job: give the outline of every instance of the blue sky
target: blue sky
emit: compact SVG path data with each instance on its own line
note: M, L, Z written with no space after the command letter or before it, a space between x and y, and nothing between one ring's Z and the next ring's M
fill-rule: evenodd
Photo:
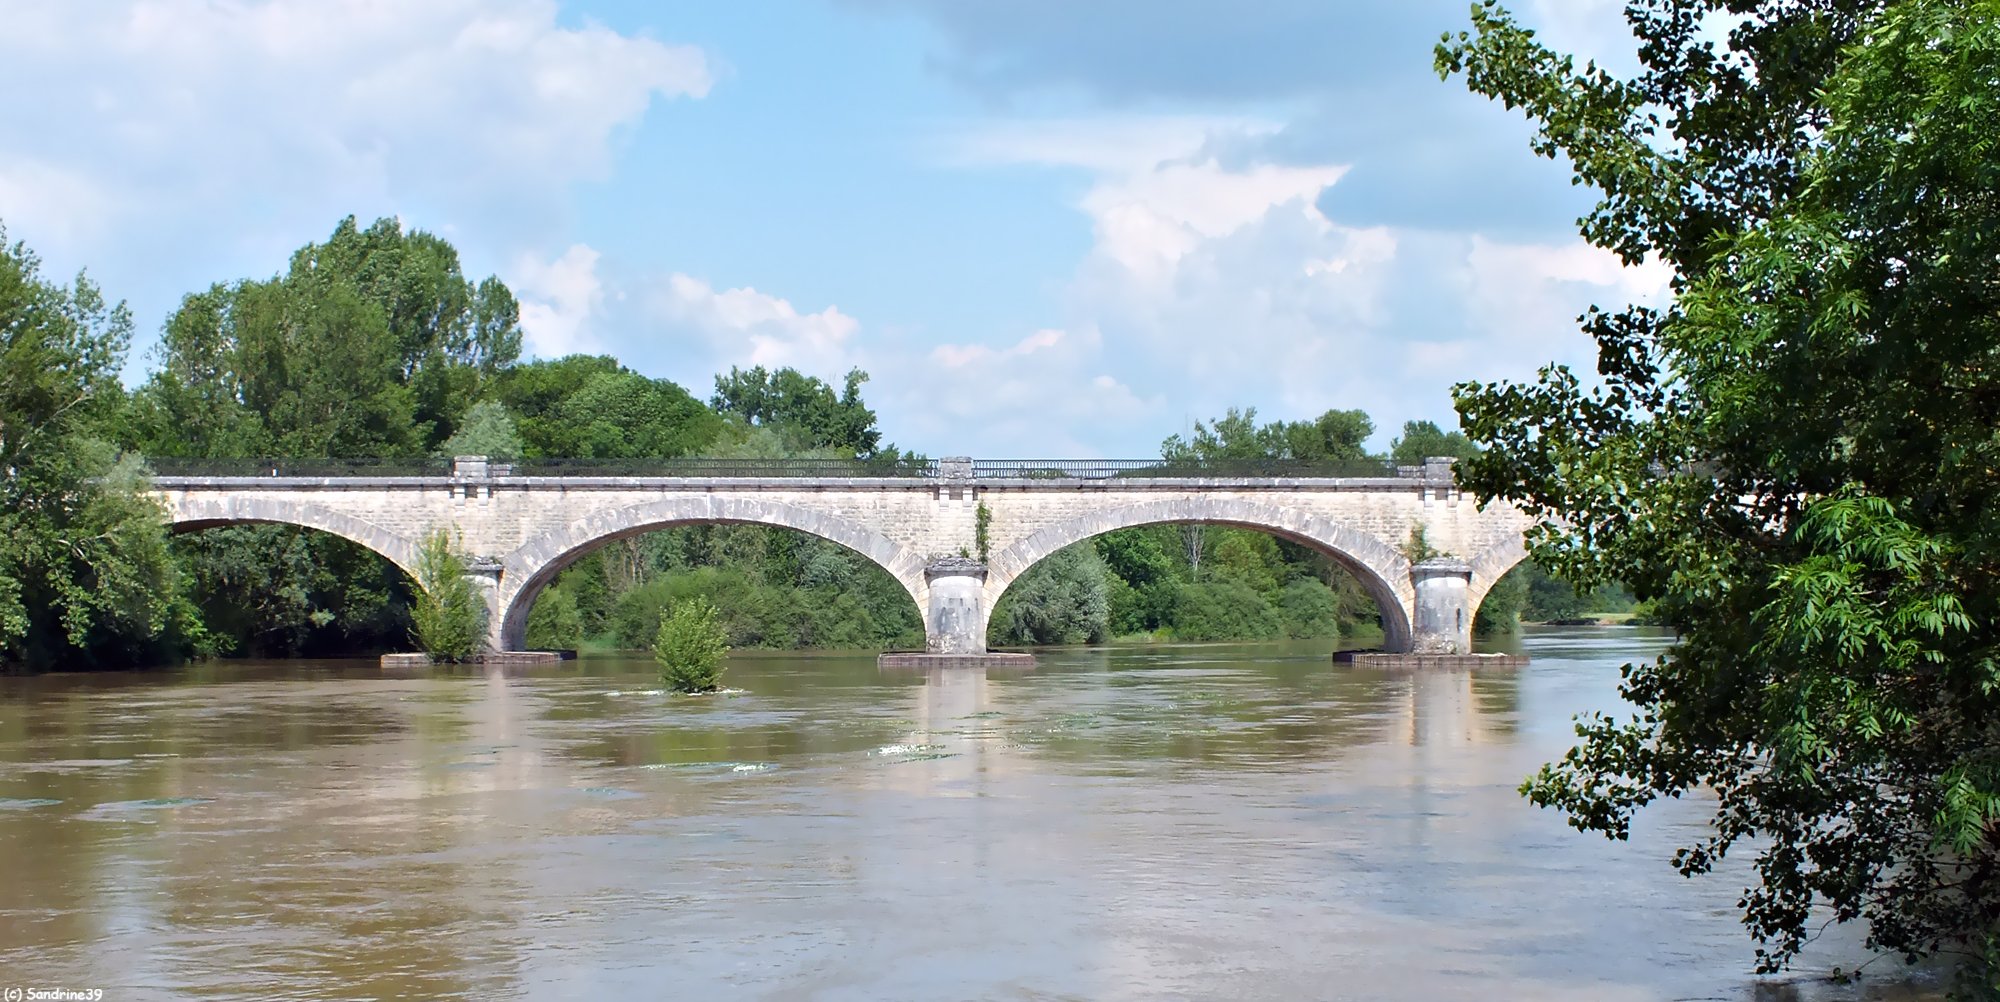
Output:
M342 215L395 216L453 239L472 274L499 273L518 293L533 353L606 352L704 396L729 365L791 365L831 380L859 365L889 440L928 453L1000 457L1153 455L1163 437L1231 406L1255 406L1265 418L1307 418L1329 407L1364 407L1377 419L1379 446L1408 418L1453 423L1448 388L1461 379L1525 378L1546 361L1591 364L1573 318L1587 306L1662 297L1664 273L1623 267L1577 240L1572 221L1589 203L1562 165L1533 157L1521 121L1431 72L1431 44L1465 22L1465 0L759 0L755 3L515 0L0 0L0 58L18 84L0 115L0 220L60 274L82 268L133 309L140 333L133 374L180 295L218 281L276 273L292 248L325 235ZM1629 46L1613 0L1520 0L1514 6L1556 46L1618 62Z

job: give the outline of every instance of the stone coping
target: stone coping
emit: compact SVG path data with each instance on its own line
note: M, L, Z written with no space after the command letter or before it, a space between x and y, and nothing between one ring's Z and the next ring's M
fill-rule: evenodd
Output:
M292 477L286 476L200 477L159 476L151 479L154 488L164 490L213 489L324 489L437 488L469 486L539 490L721 489L738 490L863 489L888 490L925 490L972 487L994 490L1097 490L1276 489L1378 491L1453 488L1451 480L1390 477L1352 478L1084 478L947 480L927 478L612 477L557 477L519 476L476 478L425 476Z

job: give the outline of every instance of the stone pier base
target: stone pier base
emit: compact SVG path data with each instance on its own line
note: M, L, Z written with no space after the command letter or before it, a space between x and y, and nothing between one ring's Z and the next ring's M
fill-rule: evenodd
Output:
M1034 655L1026 653L987 652L946 654L890 652L878 656L878 667L886 669L902 669L925 670L936 668L1012 668L1021 669L1034 668L1036 661Z
M1333 662L1358 667L1385 670L1459 670L1486 668L1519 668L1528 664L1529 658L1524 655L1502 654L1450 654L1394 653L1378 651L1340 651L1333 654Z

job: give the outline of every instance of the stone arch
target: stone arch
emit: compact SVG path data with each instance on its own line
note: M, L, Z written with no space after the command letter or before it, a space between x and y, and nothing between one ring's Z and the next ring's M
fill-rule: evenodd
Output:
M1511 534L1471 557L1470 563L1471 573L1467 589L1467 614L1474 619L1489 592L1504 575L1528 556L1524 537L1518 534Z
M349 540L383 557L398 567L414 581L417 577L417 544L401 535L364 519L332 510L314 503L259 497L230 497L214 499L181 498L168 500L169 529L176 533L230 525L253 524L279 524L300 526L326 532Z
M1234 526L1261 531L1311 547L1336 558L1376 601L1383 618L1385 648L1406 651L1411 643L1411 610L1415 600L1408 559L1395 547L1370 534L1340 524L1322 516L1284 506L1238 498L1183 496L1116 506L1043 528L993 555L983 596L981 637L990 623L991 614L1004 591L1033 565L1062 548L1114 530L1144 525L1191 522Z
M641 504L595 512L569 524L535 536L503 558L497 605L499 630L490 640L501 650L520 650L525 644L527 619L535 599L558 572L598 547L618 539L680 524L754 524L793 529L843 545L883 568L903 586L926 619L928 594L923 560L908 549L860 523L835 514L790 503L737 494L698 494L666 497Z

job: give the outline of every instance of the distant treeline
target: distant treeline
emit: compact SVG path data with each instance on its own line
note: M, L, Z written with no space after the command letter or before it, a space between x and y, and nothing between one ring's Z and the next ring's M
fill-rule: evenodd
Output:
M295 526L237 526L171 536L144 495L145 457L422 458L476 453L501 458L800 457L898 459L861 395L867 374L853 370L836 386L793 370L735 369L718 377L707 401L599 355L523 361L518 302L498 278L467 279L449 242L386 218L364 228L349 217L324 241L300 248L280 275L219 283L187 296L165 324L146 379L130 391L119 380L131 338L131 318L81 275L67 286L47 279L31 251L0 236L0 523L0 664L16 669L148 666L195 656L338 656L407 647L412 585L401 571L352 542ZM839 545L779 528L696 525L612 542L563 572L531 614L530 642L546 646L645 646L672 602L699 593L715 601L735 647L913 647L923 641L917 609L888 574ZM1079 643L1128 636L1207 640L1365 634L1379 628L1373 603L1331 557L1253 531L1159 525L1114 532L1054 555L1021 579L994 610L992 641L1004 644ZM1162 444L1164 458L1362 459L1374 426L1362 411L1330 411L1313 421L1257 423L1254 410L1235 411ZM1414 421L1392 445L1396 462L1469 452L1464 436ZM1510 629L1516 611L1505 587L1488 603L1495 625Z

